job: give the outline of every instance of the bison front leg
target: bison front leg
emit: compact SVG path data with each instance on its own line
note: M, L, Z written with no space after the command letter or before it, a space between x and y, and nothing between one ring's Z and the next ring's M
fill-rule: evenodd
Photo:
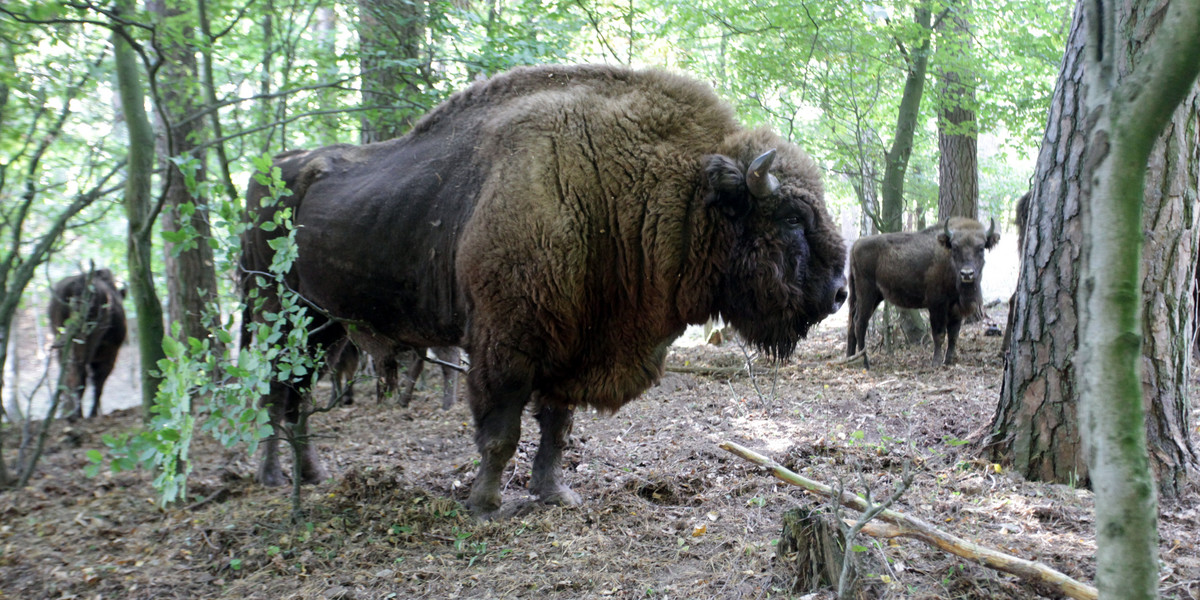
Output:
M947 315L945 309L938 307L930 307L929 314L934 350L931 366L939 366L943 363L942 347L946 332L947 326Z
M276 487L284 485L287 481L281 469L279 455L279 440L284 435L283 426L285 409L283 405L286 395L277 389L277 385L272 385L272 391L266 399L269 420L273 429L273 434L262 441L263 455L256 478L260 484L269 487Z
M951 316L948 323L947 330L947 343L944 364L949 365L955 364L956 360L956 349L957 341L961 328L962 320Z
M562 454L566 448L573 421L573 408L556 403L543 403L535 416L540 424L541 432L539 447L534 459L531 486L531 491L545 503L550 504L572 506L579 505L582 501L581 496L565 485L562 480L561 462Z

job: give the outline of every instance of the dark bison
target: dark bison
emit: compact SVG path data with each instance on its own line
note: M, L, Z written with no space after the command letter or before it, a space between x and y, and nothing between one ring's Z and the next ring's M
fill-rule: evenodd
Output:
M529 488L545 503L577 504L581 498L564 483L559 466L576 407L588 406L611 414L658 380L669 344L689 325L720 315L754 345L779 359L787 358L812 325L837 309L844 298L844 245L825 208L819 168L801 149L766 129L744 129L708 85L663 71L600 66L544 66L518 69L469 86L429 113L403 138L361 146L341 145L282 154L275 161L293 194L279 204L294 208L299 256L288 280L304 297L341 322L358 345L373 356L394 355L398 348L460 346L472 357L466 384L482 460L467 503L479 513L501 506L500 473L518 446L522 411L532 401L541 434ZM280 233L250 229L243 265L261 271L271 258L268 238ZM257 224L272 218L278 207L262 206L264 188L254 181L247 196Z
M864 237L855 242L850 252L849 319L847 334L847 355L852 356L862 349L865 357L866 335L870 318L882 299L902 308L928 308L934 347L933 365L942 363L942 339L948 335L944 364L954 364L957 339L962 321L978 309L982 298L980 279L984 263L984 251L995 246L999 239L992 222L987 231L974 219L954 217L939 225L916 232L891 233Z
M70 419L81 418L83 411L83 392L90 373L94 397L90 418L100 414L100 401L105 381L113 370L120 348L126 337L126 321L122 303L126 294L123 288L118 288L111 270L99 269L61 279L53 288L49 306L50 323L58 338L54 344L59 352L60 369L64 370L65 412ZM86 306L86 320L73 330L79 333L67 340L65 328L71 315L85 310Z

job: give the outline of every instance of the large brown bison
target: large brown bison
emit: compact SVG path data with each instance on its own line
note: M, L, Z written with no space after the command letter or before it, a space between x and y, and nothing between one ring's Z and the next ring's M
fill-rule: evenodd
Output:
M669 344L689 325L720 315L751 343L779 359L787 358L812 325L837 309L844 298L844 245L825 208L818 167L802 150L766 129L744 129L708 85L663 71L600 66L547 66L518 69L472 85L430 112L403 138L361 146L342 145L282 154L275 161L293 194L281 203L295 209L299 255L288 281L307 299L344 324L351 337L370 355L391 355L405 347L460 346L469 353L468 394L482 460L467 503L479 513L501 505L500 474L519 444L521 413L531 401L542 432L529 487L545 503L577 504L581 498L564 483L559 465L577 407L614 412L658 380ZM267 238L280 233L252 229L246 239L244 266L263 271L271 256ZM279 208L259 206L264 187L253 182L247 202L261 224ZM310 453L302 472L319 473ZM268 481L279 473L277 463L262 471Z
M847 333L847 355L852 356L862 349L866 365L866 335L870 319L879 303L885 299L898 307L911 309L928 308L934 347L933 365L942 364L942 340L947 337L944 364L954 364L957 339L963 319L974 313L982 299L980 279L984 263L984 251L995 246L999 239L992 220L990 229L985 231L979 221L954 216L942 224L919 231L882 234L861 238L854 243L850 255L849 318Z
M51 326L58 337L54 345L58 349L60 367L64 372L65 414L71 419L82 417L83 407L82 396L90 373L94 399L90 417L96 417L100 412L102 391L106 380L112 371L127 333L125 315L122 304L125 296L124 288L118 288L111 270L99 269L65 278L54 284L48 310ZM73 330L79 332L69 340L64 329L71 315L86 310L86 318Z

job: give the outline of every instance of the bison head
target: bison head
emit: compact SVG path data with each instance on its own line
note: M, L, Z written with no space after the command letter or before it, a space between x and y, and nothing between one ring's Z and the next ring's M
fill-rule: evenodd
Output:
M782 152L771 149L754 157L743 170L735 159L720 154L709 158L706 169L709 186L708 205L716 209L729 226L731 245L716 299L718 312L747 340L777 359L786 359L811 326L838 309L846 297L844 270L845 247L823 204L823 191L815 163L795 147L784 146Z
M999 234L995 232L994 219L990 220L990 228L985 233L981 225L972 219L954 218L945 221L942 232L937 235L938 243L949 251L952 271L955 275L960 298L978 300L981 295L979 280L984 264L984 252L998 244Z

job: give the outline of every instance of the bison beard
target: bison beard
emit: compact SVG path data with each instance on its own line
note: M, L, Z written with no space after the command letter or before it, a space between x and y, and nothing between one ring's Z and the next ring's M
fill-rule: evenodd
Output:
M559 465L577 406L613 413L658 380L668 346L689 325L722 315L752 343L778 358L786 358L811 326L835 310L843 298L845 249L824 205L818 168L800 149L767 130L744 130L708 86L670 73L601 66L546 66L519 69L470 86L431 112L404 138L362 146L336 146L281 155L276 162L293 193L281 205L295 208L299 254L288 284L335 319L355 324L345 332L372 356L391 356L404 347L462 346L472 359L467 381L481 463L468 502L476 512L490 512L501 505L500 476L520 440L520 415L532 400L541 432L530 489L545 502L575 504L581 499L563 483ZM253 228L244 241L243 267L252 272L270 264L269 232ZM247 203L258 224L270 219L276 207L260 207L263 187L252 181ZM274 389L270 402L296 399Z
M53 289L48 311L52 329L59 335L74 311L83 308L79 303L87 303L86 322L79 337L73 340L59 339L54 343L59 352L60 369L65 371L63 378L67 396L66 413L70 420L81 418L83 411L83 394L89 374L93 387L93 404L89 417L100 415L100 400L106 380L113 369L121 346L127 334L125 315L122 304L126 292L118 288L112 273L109 269L99 269L65 278L56 283Z

